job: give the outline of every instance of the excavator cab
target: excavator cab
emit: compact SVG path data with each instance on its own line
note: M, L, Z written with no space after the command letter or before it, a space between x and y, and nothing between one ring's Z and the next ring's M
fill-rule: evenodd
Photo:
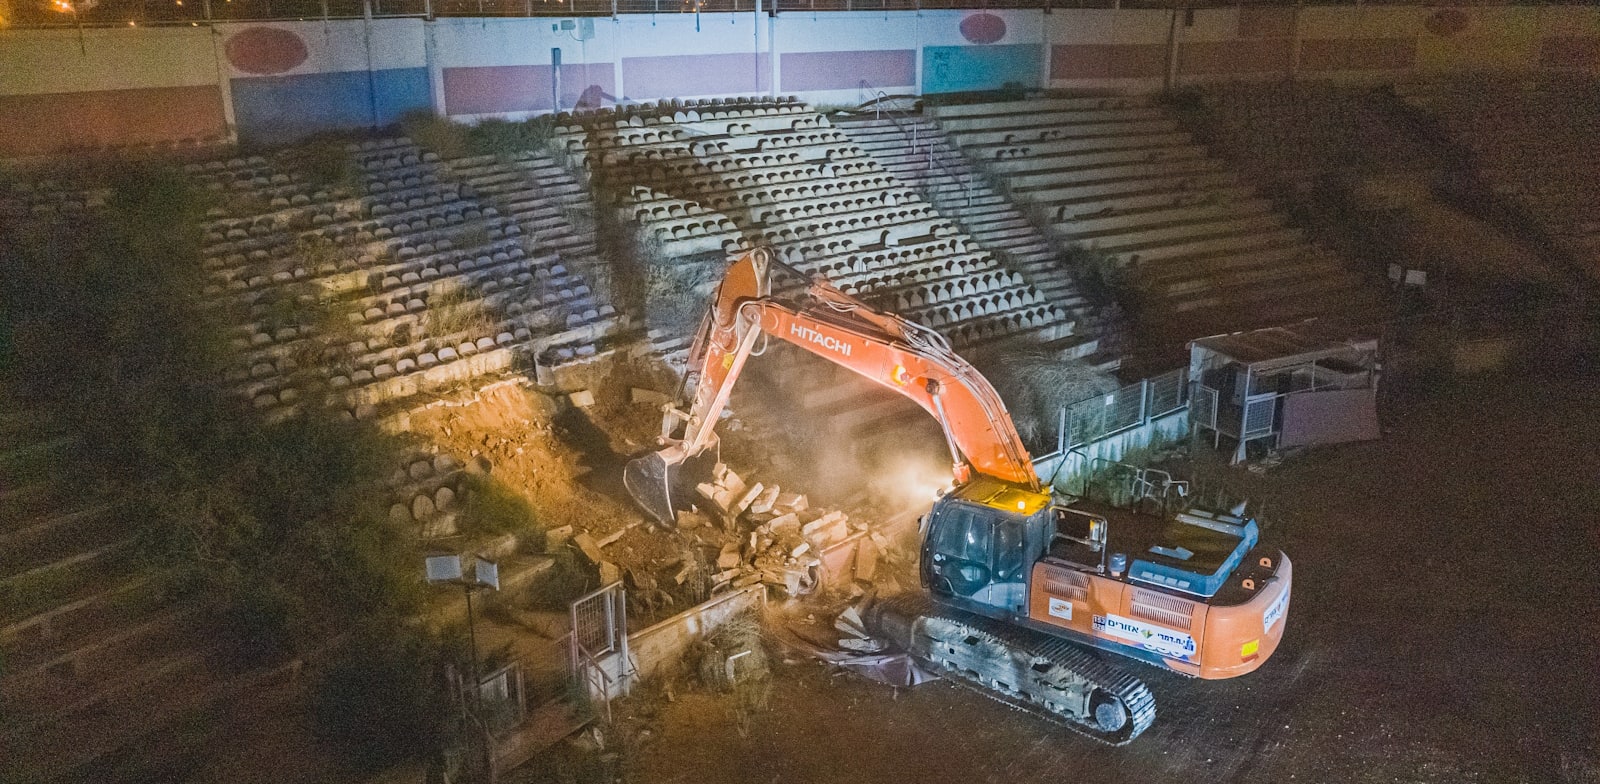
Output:
M1027 582L1032 565L1047 547L1051 531L1046 518L1049 496L982 476L944 496L929 514L922 564L922 581L941 601L988 616L1002 618L1026 612Z

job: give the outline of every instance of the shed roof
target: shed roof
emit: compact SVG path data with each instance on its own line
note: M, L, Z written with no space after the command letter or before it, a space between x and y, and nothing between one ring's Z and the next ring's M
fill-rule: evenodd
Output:
M1337 327L1320 319L1312 319L1294 324L1212 336L1195 340L1191 344L1225 356L1234 361L1249 365L1267 362L1277 363L1286 360L1308 361L1316 357L1350 352L1375 350L1377 345L1375 338L1358 334L1349 328Z

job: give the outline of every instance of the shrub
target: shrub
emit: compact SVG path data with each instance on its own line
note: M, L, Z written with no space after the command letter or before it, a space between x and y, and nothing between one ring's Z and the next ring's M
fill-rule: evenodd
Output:
M1065 406L1117 388L1116 380L1077 360L1063 359L1037 346L1021 345L1004 347L987 353L980 365L985 375L996 388L1005 402L1019 433L1031 449L1054 448L1049 441L1059 426L1059 412Z
M402 131L416 144L437 154L444 159L460 158L467 154L469 144L465 126L434 114L431 110L419 109L402 115L400 122Z
M319 186L354 191L360 190L364 179L362 170L344 146L342 141L330 138L313 141L302 148L301 166L310 182Z

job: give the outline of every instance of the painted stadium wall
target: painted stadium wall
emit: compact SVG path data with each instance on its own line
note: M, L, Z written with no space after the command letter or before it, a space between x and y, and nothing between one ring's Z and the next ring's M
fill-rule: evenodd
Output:
M1477 70L1600 73L1600 9L1589 7L1450 8L1342 6L1178 11L1097 9L819 13L626 15L616 19L496 18L397 19L218 24L211 27L63 30L0 30L0 155L14 157L82 147L223 138L280 143L323 130L382 127L408 111L425 107L456 118L512 117L626 101L780 93L799 95L816 104L854 104L873 94L935 94L1014 87L1146 90L1223 80L1325 79L1387 81Z

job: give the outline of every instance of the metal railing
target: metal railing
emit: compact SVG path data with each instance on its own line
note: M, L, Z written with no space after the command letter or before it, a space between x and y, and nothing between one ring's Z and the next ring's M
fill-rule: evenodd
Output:
M81 8L37 0L11 5L3 26L27 28L32 27L196 25L235 21L314 20L412 17L614 17L624 14L697 13L747 13L756 11L757 0L110 0ZM761 11L773 16L786 12L965 10L1000 9L1140 9L1264 7L1293 5L1283 0L1192 0L1180 4L1174 0L760 0ZM1420 0L1367 0L1367 4L1406 6L1427 4ZM1545 5L1531 1L1473 4L1488 6ZM1360 5L1363 0L1336 0L1330 5Z
M628 660L625 592L620 582L615 582L573 601L570 605L571 630L568 636L570 672L584 688L585 693L596 691L601 695L609 722L614 679L599 664L602 657L615 653L623 663L624 672L629 667Z
M936 168L940 173L960 185L967 207L972 205L971 173L956 173L940 159L933 144L920 141L919 126L914 123L908 132L896 116L896 110L884 107L889 98L887 93L863 79L858 82L858 94L864 92L873 95L875 119L887 119L911 142L913 155L917 152L920 145L927 149L928 169L932 170ZM930 196L936 198L935 193L930 190ZM909 121L909 115L902 115ZM869 102L862 102L863 107Z
M1178 369L1121 388L1112 392L1083 400L1066 407L1058 440L1059 451L1064 453L1071 449L1147 423L1155 419L1187 406L1187 369Z

